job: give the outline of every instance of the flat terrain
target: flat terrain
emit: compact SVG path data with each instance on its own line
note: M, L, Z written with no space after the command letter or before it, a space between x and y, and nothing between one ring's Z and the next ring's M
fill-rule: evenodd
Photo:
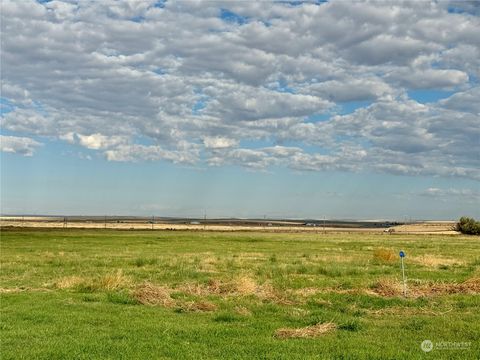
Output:
M476 359L480 357L480 239L476 237L441 235L408 235L372 233L305 233L149 231L127 231L95 229L31 229L7 228L1 232L1 359L92 359L96 358L125 359L210 359L310 359L348 358L371 359ZM405 251L408 282L407 299L402 294L400 265L397 253L401 249ZM433 350L426 354L419 346L426 339L433 341Z
M79 216L69 217L7 216L0 216L0 227L9 227L63 229L105 229L128 230L180 230L221 231L302 232L316 233L327 232L382 232L389 228L396 233L415 234L440 234L449 235L459 234L454 230L455 222L451 221L431 221L417 222L400 225L383 221L345 221L327 220L325 224L320 220L311 221L305 220L294 220L210 219L204 223L204 219L175 219L171 218L157 219L152 223L152 218L128 217L110 217L105 219L101 217L83 217Z

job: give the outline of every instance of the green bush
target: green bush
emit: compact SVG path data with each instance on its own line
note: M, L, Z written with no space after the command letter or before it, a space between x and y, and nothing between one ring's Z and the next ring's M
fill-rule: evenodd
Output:
M480 235L480 223L479 221L475 221L475 219L466 217L461 217L459 221L456 225L456 230L459 231L464 234L475 235Z

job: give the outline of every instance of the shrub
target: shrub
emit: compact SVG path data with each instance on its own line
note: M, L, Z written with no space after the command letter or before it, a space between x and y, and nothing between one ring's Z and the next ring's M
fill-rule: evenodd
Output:
M461 217L459 221L456 225L456 230L461 232L463 234L476 235L480 235L480 223L479 221L475 221L475 219L466 217Z

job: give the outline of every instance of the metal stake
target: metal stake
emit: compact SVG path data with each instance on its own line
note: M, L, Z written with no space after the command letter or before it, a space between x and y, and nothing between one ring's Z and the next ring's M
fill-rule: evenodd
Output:
M402 269L403 283L403 292L405 297L407 297L407 286L405 274L404 260L405 254L403 251L400 251L401 265Z

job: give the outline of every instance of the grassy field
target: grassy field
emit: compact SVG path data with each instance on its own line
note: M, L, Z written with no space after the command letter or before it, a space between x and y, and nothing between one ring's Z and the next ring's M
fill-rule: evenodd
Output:
M238 359L397 359L401 358L476 359L480 357L480 243L479 237L436 235L326 234L215 233L209 232L81 230L21 230L3 229L1 236L1 359L8 359L131 359L207 359L211 358ZM408 298L402 296L400 264L397 254L400 249L405 250L408 282ZM433 341L434 349L428 353L421 350L420 345L426 339Z

